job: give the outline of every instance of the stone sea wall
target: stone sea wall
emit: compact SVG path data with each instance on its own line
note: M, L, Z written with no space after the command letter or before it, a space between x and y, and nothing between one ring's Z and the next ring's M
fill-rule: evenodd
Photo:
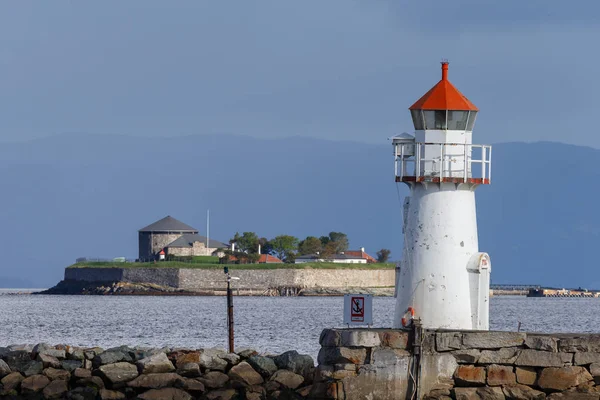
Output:
M324 386L329 399L395 399L422 398L431 400L524 399L569 399L600 400L600 334L538 334L515 332L436 331L409 332L369 329L326 329L321 336L321 348L315 382Z
M234 354L215 349L157 349L121 347L105 350L98 348L83 348L40 344L35 346L12 346L8 348L0 348L0 399L134 399L157 400L163 399L182 400L194 399L221 400L245 399L250 400L319 398L310 396L314 372L314 362L310 356L291 351L275 356L262 356L251 350L243 350Z
M354 289L360 289L388 295L392 294L395 281L395 269L368 268L361 269L294 269L290 268L233 270L231 274L241 279L233 281L233 287L237 294L265 295L294 294L333 294ZM139 268L66 268L63 282L82 283L82 282L106 284L117 282L136 284L150 284L177 290L207 294L223 294L226 286L225 277L221 269Z

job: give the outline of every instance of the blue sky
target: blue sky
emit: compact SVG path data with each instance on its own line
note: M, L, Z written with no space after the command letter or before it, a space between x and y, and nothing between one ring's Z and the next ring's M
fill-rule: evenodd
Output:
M440 79L439 59L450 59L450 80L481 109L474 142L488 142L549 140L600 147L600 138L593 116L598 114L600 85L598 41L600 34L600 1L518 0L494 1L468 0L418 2L391 0L331 0L183 1L130 0L91 2L59 1L0 2L0 141L17 141L63 133L119 134L149 136L231 133L263 137L309 136L330 139L383 143L388 136L412 128L407 108Z

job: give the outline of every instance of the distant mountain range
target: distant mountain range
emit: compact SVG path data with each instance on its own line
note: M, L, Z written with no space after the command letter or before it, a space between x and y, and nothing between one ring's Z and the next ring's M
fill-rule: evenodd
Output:
M154 138L96 135L62 135L23 143L6 143L0 149L0 172L3 194L0 198L0 236L3 256L0 268L0 287L7 287L23 280L34 286L51 286L62 278L63 268L79 257L137 257L137 230L169 214L206 234L206 210L211 209L210 237L222 241L228 241L235 232L254 231L265 238L287 233L302 238L308 235L320 236L334 230L347 233L353 248L364 247L371 255L381 248L391 248L393 260L401 257L401 201L408 189L393 182L393 152L389 142L376 145L351 142L336 142L302 137L272 140L226 135ZM492 283L528 283L554 286L600 288L600 271L596 265L596 248L600 243L600 214L598 210L598 189L593 189L600 170L600 150L555 143L505 143L494 146L493 184L477 189L480 248L492 255Z

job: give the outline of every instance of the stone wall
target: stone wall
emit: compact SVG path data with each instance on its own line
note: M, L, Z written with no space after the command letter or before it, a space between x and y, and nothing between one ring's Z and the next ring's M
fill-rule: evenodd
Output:
M315 381L328 399L405 399L413 397L432 400L523 399L573 399L600 400L600 334L538 334L515 332L434 331L407 332L391 330L359 329L326 329L321 336L321 348Z
M85 348L39 344L35 346L11 346L7 348L0 347L0 399L136 399L155 400L166 399L189 400L193 399L224 400L299 399L310 398L314 373L314 361L310 356L291 351L279 355L263 356L252 350L243 350L232 354L219 349L160 349L119 347L106 350L99 348Z

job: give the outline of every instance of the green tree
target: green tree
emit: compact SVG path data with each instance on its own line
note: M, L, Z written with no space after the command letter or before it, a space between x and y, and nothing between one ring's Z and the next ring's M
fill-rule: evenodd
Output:
M298 244L298 254L303 255L307 255L319 253L322 251L323 246L321 240L313 236L309 236Z
M348 250L349 245L349 241L348 240L347 235L341 232L330 232L329 235L330 242L334 243L335 245L335 254L340 253L345 251Z
M297 250L298 244L298 240L296 237L288 235L279 235L271 240L270 242L272 246L273 250L272 249L273 254L285 262Z
M259 239L255 232L244 232L241 236L238 231L230 241L236 244L236 249L241 252L249 254L256 253L258 252Z
M272 254L273 250L273 246L269 240L263 237L259 239L259 244L261 245L261 249L260 253L263 254Z
M321 236L319 239L323 247L327 245L331 240L329 236Z
M388 249L383 248L376 253L377 258L377 262L382 263L384 263L388 261L391 253L392 252Z

